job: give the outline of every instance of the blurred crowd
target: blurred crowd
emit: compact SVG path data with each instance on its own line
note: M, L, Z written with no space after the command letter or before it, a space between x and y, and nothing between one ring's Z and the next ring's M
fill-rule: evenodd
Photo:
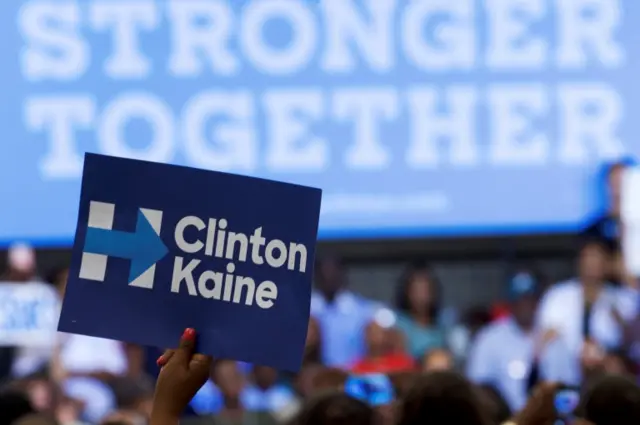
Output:
M527 266L517 270L504 283L504 297L491 306L463 312L442 303L443 284L425 261L411 261L398 280L396 302L391 305L369 300L350 290L342 260L328 256L317 260L303 367L297 374L282 373L271 368L217 359L210 372L210 378L191 401L184 415L209 417L221 424L288 423L300 410L304 400L318 389L340 387L350 375L386 374L400 393L404 381L417 372L458 370L484 391L504 420L525 406L531 390L544 380L585 387L603 375L620 375L636 379L640 371L640 322L637 278L627 273L619 241L622 228L618 214L621 163L607 169L609 208L586 229L576 250L575 275L563 282L550 282ZM50 346L0 346L0 373L5 389L24 393L37 411L51 414L62 425L104 423L118 418L135 425L144 424L151 412L154 384L159 370L156 360L163 350L92 337L58 333ZM7 266L0 281L18 283L45 281L54 287L61 303L67 280L66 265L40 277L33 250L25 244L16 244L8 250Z

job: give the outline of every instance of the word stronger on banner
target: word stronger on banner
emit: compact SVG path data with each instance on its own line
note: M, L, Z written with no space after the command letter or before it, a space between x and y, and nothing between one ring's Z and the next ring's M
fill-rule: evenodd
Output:
M164 347L172 346L182 330L187 327L195 328L200 334L201 351L222 358L229 358L294 370L300 366L308 323L313 263L322 191L317 189L236 175L90 154L86 154L79 216L70 275L58 330Z

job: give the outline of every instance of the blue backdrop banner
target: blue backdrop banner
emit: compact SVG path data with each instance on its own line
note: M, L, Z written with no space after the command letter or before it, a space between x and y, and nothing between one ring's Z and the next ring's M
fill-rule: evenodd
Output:
M633 114L640 109L640 31L640 2L617 0L439 0L427 1L385 0L185 0L75 1L25 0L0 3L0 46L5 61L0 70L2 140L0 144L0 241L71 242L76 221L83 153L87 151L264 177L324 188L320 237L427 235L568 230L576 229L596 207L589 180L600 163L622 156L640 154L640 121Z

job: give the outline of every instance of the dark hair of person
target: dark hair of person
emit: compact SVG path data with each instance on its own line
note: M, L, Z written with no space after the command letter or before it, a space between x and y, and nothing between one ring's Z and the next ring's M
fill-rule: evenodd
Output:
M116 404L119 409L135 409L140 402L153 396L154 390L153 382L145 377L135 379L127 377L119 377L110 382L116 400Z
M583 397L580 412L586 420L598 425L631 425L640 423L640 389L633 380L625 376L613 375L606 375L595 382L586 392Z
M58 421L51 416L40 414L30 414L20 418L10 425L58 425Z
M594 236L580 237L578 243L577 252L580 254L585 250L592 247L597 247L601 249L605 255L612 256L619 247L615 244L613 244L604 239L600 237Z
M27 396L23 392L15 390L5 390L0 393L0 424L11 424L23 417L36 413L36 412Z
M303 406L295 422L300 425L372 425L374 422L375 412L371 406L340 391L329 391L331 392L322 393L308 400Z
M460 374L450 371L435 371L424 374L416 379L412 387L405 396L400 407L398 425L449 425L454 424L477 425L491 425L490 419L482 404L478 390Z
M481 402L485 407L485 411L489 414L489 419L493 425L499 425L507 421L513 415L508 404L500 392L495 386L488 384L482 384L477 386L480 393Z
M396 296L396 307L401 311L408 314L411 313L411 301L409 298L409 290L414 279L419 275L424 275L429 283L432 298L428 310L429 319L433 322L437 320L440 310L441 288L440 282L430 266L424 262L413 262L404 270L400 278Z

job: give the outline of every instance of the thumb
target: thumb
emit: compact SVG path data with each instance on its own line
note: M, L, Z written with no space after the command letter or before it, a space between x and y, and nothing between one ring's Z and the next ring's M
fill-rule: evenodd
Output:
M195 349L196 331L192 328L186 328L180 340L179 347L175 351L173 357L173 361L180 364L184 365L188 367L190 361L193 355Z

